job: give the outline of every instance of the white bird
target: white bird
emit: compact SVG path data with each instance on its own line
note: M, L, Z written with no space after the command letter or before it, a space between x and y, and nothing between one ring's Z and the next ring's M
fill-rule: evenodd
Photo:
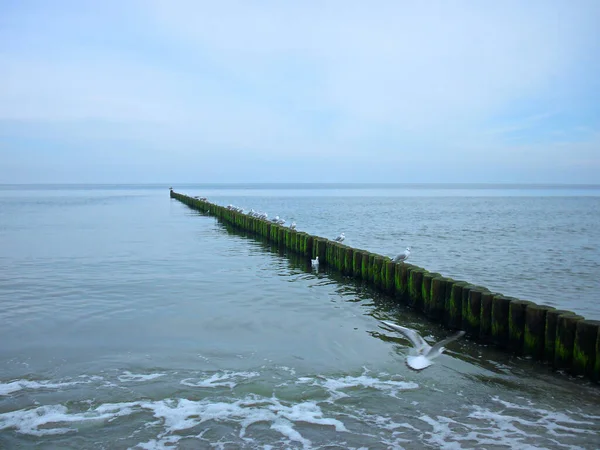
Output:
M411 253L410 251L410 247L407 247L405 251L402 253L396 256L393 260L394 263L403 262L401 261L406 261L409 257Z
M290 229L295 230L296 228L296 223L294 222L292 222L291 226L290 224Z
M317 255L315 259L311 259L311 266L314 268L318 268L319 266L319 258Z
M345 234L342 232L339 236L334 239L334 241L339 242L341 243L345 238Z
M407 356L407 365L415 370L421 370L433 364L432 360L440 355L446 348L443 346L461 337L465 334L465 331L460 331L453 335L431 346L415 331L411 329L385 321L381 321L387 326L402 334L411 341L414 346L414 352L415 354Z

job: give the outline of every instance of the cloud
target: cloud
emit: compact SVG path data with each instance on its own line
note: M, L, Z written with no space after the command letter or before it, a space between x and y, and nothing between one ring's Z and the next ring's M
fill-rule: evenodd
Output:
M600 124L599 97L600 64L591 55L598 54L600 6L596 2L512 1L491 3L455 2L381 2L366 4L336 1L293 4L270 1L259 5L242 2L149 1L104 3L97 5L60 2L6 6L0 26L0 137L11 144L0 148L3 157L51 142L47 149L63 146L99 159L87 149L92 141L112 144L105 150L125 166L135 165L135 158L118 151L119 146L138 149L156 162L156 177L166 159L199 163L252 165L252 161L273 160L281 172L297 177L303 157L335 163L344 154L345 174L356 164L384 173L370 162L386 165L463 164L476 160L484 171L486 162L495 161L507 170L525 164L534 172L544 154L552 153L556 163L547 168L548 181L573 161L592 161ZM413 183L421 180L412 171ZM35 144L26 137L39 137Z

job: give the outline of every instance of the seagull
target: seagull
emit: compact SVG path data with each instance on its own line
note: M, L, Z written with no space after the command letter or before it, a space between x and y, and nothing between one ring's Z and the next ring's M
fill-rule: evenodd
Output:
M446 348L443 346L461 337L465 334L465 331L460 331L437 343L431 346L415 331L411 329L385 321L381 321L387 326L402 334L411 341L415 349L414 355L407 356L407 365L414 370L421 370L433 364L432 360L440 355Z
M410 247L407 247L405 251L402 253L396 256L393 260L394 263L403 262L401 261L406 261L409 257L411 253L410 251Z
M296 223L294 222L292 222L290 226L290 229L295 230L296 228Z
M313 268L318 268L319 266L319 258L317 255L315 259L311 259L311 264Z
M334 239L334 241L339 242L341 243L345 238L345 234L342 232L339 236Z

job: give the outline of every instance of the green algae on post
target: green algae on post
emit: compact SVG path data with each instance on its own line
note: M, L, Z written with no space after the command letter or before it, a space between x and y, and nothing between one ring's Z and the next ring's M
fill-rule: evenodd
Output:
M534 305L533 302L521 300L511 300L509 308L508 347L515 353L519 355L523 353L524 338L525 334L526 310L530 305Z
M467 283L459 281L453 281L450 290L450 295L446 299L444 318L445 323L449 328L460 329L462 325L462 291L467 285Z
M408 277L408 296L409 300L408 304L412 307L418 310L423 310L423 298L422 294L423 286L423 279L425 270L417 267L413 266L410 270Z
M443 318L445 307L445 302L448 279L441 276L436 276L432 278L431 289L431 300L428 307L425 311L426 315L431 319L441 321Z
M572 364L576 329L577 323L583 319L583 317L572 314L564 314L557 317L554 361L553 365L555 369L570 369Z
M573 352L572 372L576 375L585 375L592 378L596 361L596 343L600 330L600 321L590 320L582 320L576 323L576 328Z
M508 331L510 298L502 295L495 295L492 300L491 332L491 336L494 343L501 348L506 348L508 344Z
M572 311L560 310L552 309L554 310L548 310L546 316L546 322L544 338L544 359L553 365L555 352L556 334L558 316L566 314L575 315Z
M353 273L354 277L358 278L362 278L362 259L364 252L365 251L359 250L354 250L353 255Z
M424 271L423 276L421 287L421 294L422 304L421 311L425 312L429 310L431 306L431 285L433 277L438 274L433 274L427 271Z
M481 298L484 291L480 288L473 286L467 290L468 294L466 300L463 295L462 314L462 329L470 336L478 337L480 332L481 306Z
M396 265L392 260L386 259L384 266L384 288L385 292L389 294L393 294L395 289L395 271Z
M549 311L556 311L553 307L532 304L527 306L525 314L525 324L523 346L523 354L534 358L540 360L544 358L545 333L546 323L546 316Z
M376 289L380 289L382 280L381 279L381 274L384 260L382 256L376 255L373 259L373 265L372 267L373 277L372 281L373 285Z

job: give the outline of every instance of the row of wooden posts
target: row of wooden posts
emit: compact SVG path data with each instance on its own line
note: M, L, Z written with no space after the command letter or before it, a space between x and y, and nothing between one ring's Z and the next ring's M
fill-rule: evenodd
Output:
M395 263L389 258L364 250L356 249L328 239L312 235L245 214L204 200L180 194L170 190L170 196L194 209L207 213L222 221L266 239L272 243L308 258L319 256L319 265L332 268L345 275L366 281L370 286L395 298L448 328L464 330L469 337L511 352L549 363L552 368L565 370L573 375L583 376L600 383L600 321L587 320L572 312L541 305L491 292L486 288L455 280L407 263Z

